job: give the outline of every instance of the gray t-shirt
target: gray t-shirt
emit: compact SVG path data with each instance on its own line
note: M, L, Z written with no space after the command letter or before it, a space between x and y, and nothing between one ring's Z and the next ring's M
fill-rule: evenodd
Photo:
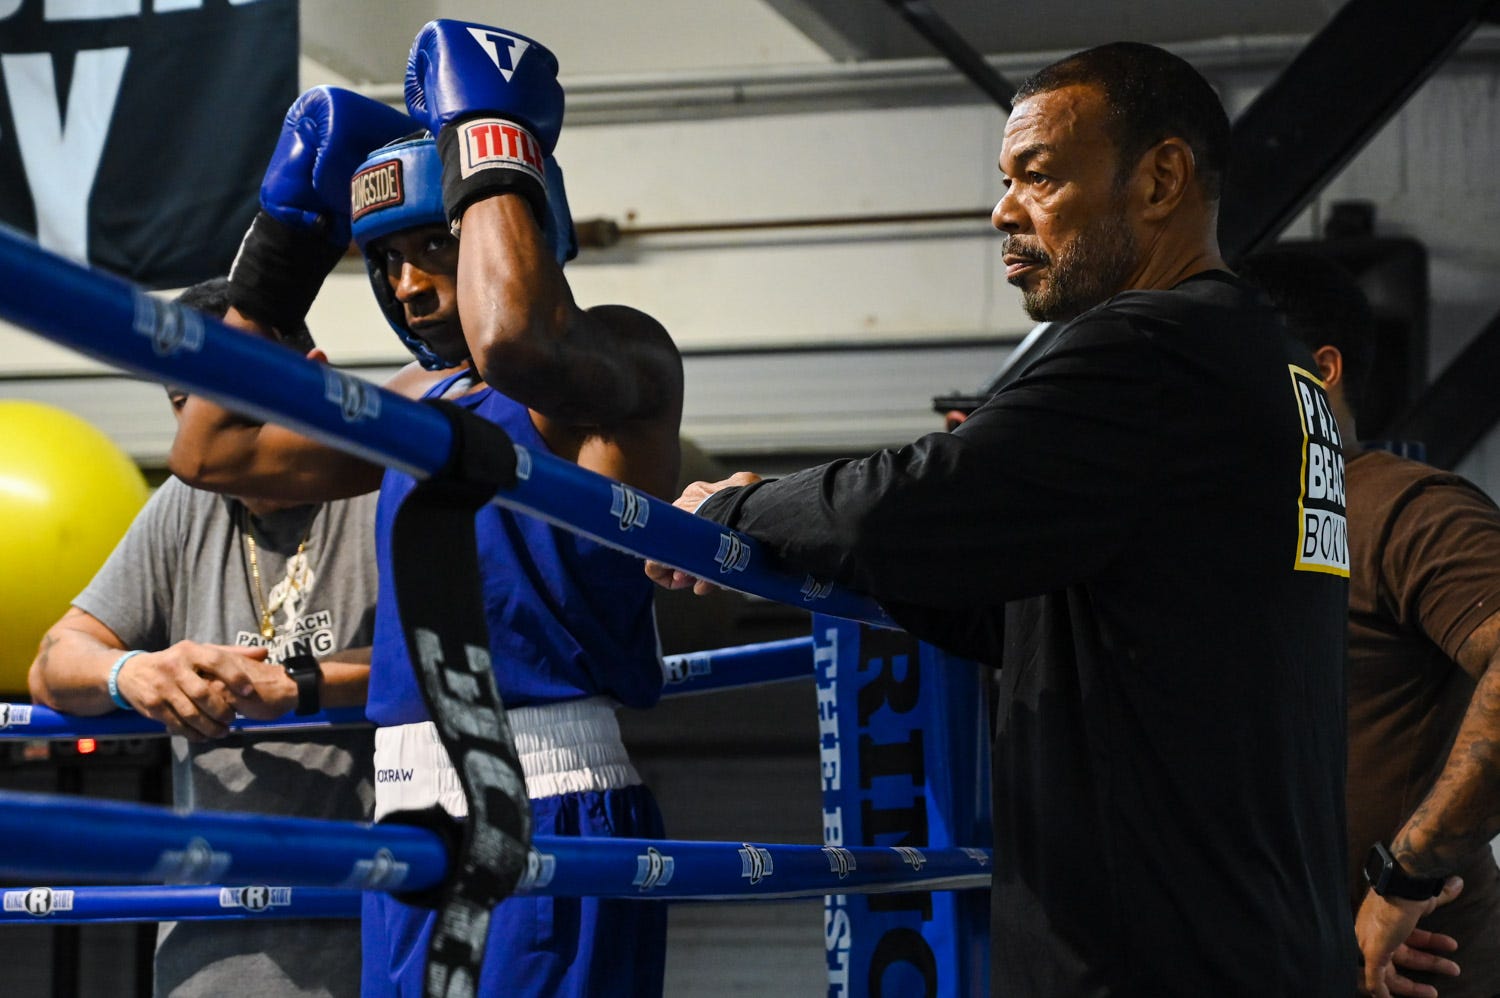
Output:
M190 488L173 477L156 491L98 574L73 603L108 626L127 647L155 651L182 640L249 646L269 644L273 661L302 650L318 656L371 643L376 586L373 527L375 496L282 510L251 521L239 501ZM174 798L178 808L279 814L367 821L373 804L372 734L366 729L300 732L293 737L235 736L205 744L173 739ZM156 995L182 998L236 995L355 998L359 993L360 934L357 920L164 922L156 957ZM261 590L256 592L244 530L252 528ZM272 606L275 637L261 637L260 610Z

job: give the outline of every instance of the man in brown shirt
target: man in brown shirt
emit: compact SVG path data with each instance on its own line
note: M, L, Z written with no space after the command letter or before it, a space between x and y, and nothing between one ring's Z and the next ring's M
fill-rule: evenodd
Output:
M1293 335L1311 350L1345 440L1350 569L1348 831L1351 894L1365 966L1363 986L1372 993L1490 998L1500 993L1500 872L1489 844L1500 828L1500 668L1493 665L1500 654L1500 511L1484 493L1459 476L1379 450L1360 451L1354 429L1374 342L1370 307L1350 277L1330 261L1280 250L1250 258L1240 268L1243 277L1266 292L1281 310ZM1453 950L1458 965L1436 954Z

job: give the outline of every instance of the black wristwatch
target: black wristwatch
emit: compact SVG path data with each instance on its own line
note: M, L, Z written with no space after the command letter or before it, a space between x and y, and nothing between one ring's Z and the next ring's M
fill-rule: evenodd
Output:
M1403 868L1383 842L1377 842L1371 848L1364 864L1364 874L1373 892L1382 897L1392 897L1415 901L1426 901L1442 892L1445 877L1420 877L1410 874Z
M320 698L321 684L323 676L320 663L311 655L303 653L289 657L283 663L286 673L297 684L298 696L295 714L301 716L316 714L321 710Z

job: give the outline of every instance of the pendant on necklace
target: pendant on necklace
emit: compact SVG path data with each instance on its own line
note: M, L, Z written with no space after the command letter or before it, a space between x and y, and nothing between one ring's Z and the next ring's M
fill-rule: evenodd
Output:
M260 632L263 638L269 640L275 637L275 627L269 616L263 615L260 628Z

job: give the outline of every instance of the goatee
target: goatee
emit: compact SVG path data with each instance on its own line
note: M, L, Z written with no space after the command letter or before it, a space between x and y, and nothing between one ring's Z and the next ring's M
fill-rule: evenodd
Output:
M1122 213L1104 216L1090 223L1052 260L1044 281L1034 280L1030 289L1023 289L1023 306L1030 317L1037 322L1069 320L1106 300L1123 288L1135 265L1136 248L1134 235ZM1010 236L1006 244L1011 253L1037 258L1045 265L1046 255L1039 250L1012 247Z

